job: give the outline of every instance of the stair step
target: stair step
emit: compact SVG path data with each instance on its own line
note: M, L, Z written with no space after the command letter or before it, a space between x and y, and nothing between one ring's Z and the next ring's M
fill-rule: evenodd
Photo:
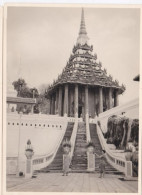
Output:
M63 168L63 154L62 147L62 143L61 143L56 154L54 159L49 166L45 167L46 168L41 169L41 173L42 171L44 172L55 171L59 171L60 169L60 172ZM67 128L64 136L62 142L67 138L69 140L70 140L72 133L74 124L73 122L69 122L67 126Z

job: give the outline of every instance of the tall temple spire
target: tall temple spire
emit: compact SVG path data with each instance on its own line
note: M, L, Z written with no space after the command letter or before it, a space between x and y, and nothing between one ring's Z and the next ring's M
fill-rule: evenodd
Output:
M87 34L85 24L84 13L84 9L82 8L81 18L81 22L80 27L79 35L83 34Z
M82 8L81 18L81 22L80 26L79 35L77 41L77 43L80 43L81 45L87 43L89 39L87 35L86 27L85 24L84 13L84 9Z

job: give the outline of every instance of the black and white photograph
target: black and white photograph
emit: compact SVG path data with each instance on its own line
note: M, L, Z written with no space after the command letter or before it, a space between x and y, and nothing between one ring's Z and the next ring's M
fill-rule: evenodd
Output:
M140 153L139 110L140 66L140 35L141 9L137 6L98 6L80 4L72 5L57 4L51 5L15 5L5 5L4 33L5 39L5 66L4 66L6 86L5 87L6 94L5 100L5 126L3 139L5 155L3 155L5 159L5 173L6 192L51 192L114 193L139 193L140 178L141 172L139 167L141 162Z

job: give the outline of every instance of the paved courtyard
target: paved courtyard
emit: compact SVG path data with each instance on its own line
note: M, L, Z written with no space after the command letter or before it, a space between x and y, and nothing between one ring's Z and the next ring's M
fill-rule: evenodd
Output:
M136 181L123 181L118 178L122 178L122 176L113 175L107 174L106 173L105 178L99 178L99 174L79 173L70 173L69 176L62 176L62 173L40 173L42 174L38 174L36 178L25 180L27 179L21 178L17 178L14 176L7 177L7 191L24 192L114 192L127 193L131 192L132 193L136 193L138 190L138 182Z

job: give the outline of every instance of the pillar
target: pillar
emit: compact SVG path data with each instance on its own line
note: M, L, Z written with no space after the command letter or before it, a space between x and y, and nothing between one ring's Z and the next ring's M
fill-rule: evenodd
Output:
M78 118L78 85L76 83L75 87L75 91L74 104L74 116Z
M60 86L59 89L59 94L58 98L59 96L58 103L58 110L59 116L61 116L62 110L62 86Z
M34 105L32 103L31 108L31 112L33 115L34 111Z
M53 113L53 94L51 97L51 116Z
M58 94L59 96L58 91L56 88L56 96L55 109L55 114L58 114Z
M114 96L114 107L118 106L119 104L118 91L115 91Z
M108 109L111 109L112 107L112 88L109 88L108 95Z
M88 100L88 86L85 86L85 115L88 114L89 114Z
M55 95L53 95L53 114L55 114Z
M99 90L99 113L102 113L103 111L103 98L102 87L100 87Z
M50 114L51 114L52 102L51 96L50 98Z
M68 84L66 84L65 87L64 101L64 116L68 116Z

